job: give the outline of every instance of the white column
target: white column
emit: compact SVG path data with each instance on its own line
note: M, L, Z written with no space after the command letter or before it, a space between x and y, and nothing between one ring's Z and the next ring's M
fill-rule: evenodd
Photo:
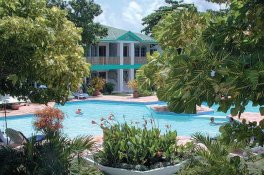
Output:
M134 43L130 43L130 55L129 53L131 60L131 65L134 65L135 55L135 48Z
M110 51L109 47L109 43L106 43L106 64L109 64L109 54L110 52L109 49Z
M135 59L135 48L134 43L130 43L130 51L131 65L134 65ZM129 69L129 80L133 80L135 76L134 73L134 69Z
M123 69L119 69L118 72L118 79L119 91L122 92L123 92ZM123 50L123 46L124 48L123 42L120 42L119 47L120 64L121 65L123 65L124 61Z
M118 85L119 89L118 87L119 92L123 92L124 89L123 84L124 86L123 79L123 75L124 77L123 73L123 69L119 69L118 72Z
M123 42L120 42L119 47L120 45L119 49L120 63L120 65L123 65L124 61L123 51L124 47L124 46Z

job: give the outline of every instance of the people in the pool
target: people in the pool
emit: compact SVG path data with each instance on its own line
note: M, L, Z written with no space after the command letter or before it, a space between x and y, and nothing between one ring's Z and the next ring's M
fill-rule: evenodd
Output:
M229 123L232 124L234 123L234 118L232 117L229 118Z
M215 118L213 117L211 117L210 120L210 124L213 125L222 125L227 123L225 122L220 122L222 123L215 122Z
M84 114L82 113L80 108L78 108L75 113L79 115L80 115Z

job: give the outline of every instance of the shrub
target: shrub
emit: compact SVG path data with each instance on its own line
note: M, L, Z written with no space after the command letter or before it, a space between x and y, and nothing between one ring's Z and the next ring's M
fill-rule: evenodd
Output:
M131 80L129 81L127 86L132 89L134 90L132 91L137 91L138 89L138 84L137 80Z
M109 119L107 120L103 118L101 119L102 123L98 125L103 129L104 137L103 149L99 153L95 155L95 160L101 164L107 166L115 167L119 167L127 169L146 170L163 166L166 166L178 163L183 157L179 152L177 145L176 137L177 135L176 131L171 131L168 125L168 129L165 134L161 134L159 129L155 127L155 123L153 119L148 120L144 119L143 129L138 127L138 126L130 125L126 122L122 124L115 121L113 115L110 115ZM93 125L98 123L93 121ZM147 126L149 122L151 126ZM150 127L151 129L146 128ZM139 123L135 123L138 125Z
M47 107L42 110L37 111L35 114L36 118L34 124L37 130L40 130L44 132L44 133L55 132L62 128L62 122L64 119L64 113L58 109L50 107Z
M103 90L103 89L105 85L105 79L104 79L100 77L94 77L91 81L90 85L92 85L90 86L96 90L94 91L99 91Z
M257 144L263 146L264 142L264 135L263 131L264 127L264 120L262 120L258 126L256 122L249 122L248 124L244 121L241 123L236 122L231 125L232 124L227 124L223 126L220 127L221 138L220 136L220 138L223 144L228 145L233 142L235 141L239 143L243 143L245 147L246 146L254 146Z
M104 91L105 92L109 94L112 94L113 90L114 90L115 84L109 82L105 84Z

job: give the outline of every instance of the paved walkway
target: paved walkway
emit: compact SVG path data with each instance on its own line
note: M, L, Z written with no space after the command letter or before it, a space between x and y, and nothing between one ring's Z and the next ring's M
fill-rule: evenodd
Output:
M254 121L258 123L258 125L260 121L263 120L264 120L264 116L261 116L260 113L250 112L244 112L243 114L242 112L240 119L238 119L238 116L235 116L233 117L241 121L244 119L247 121L254 122Z
M149 96L145 97L133 98L132 95L127 96L123 96L107 95L102 95L104 96L100 96L94 97L92 96L85 100L100 100L111 101L115 101L132 102L143 102L141 103L150 102L157 102L158 100L159 99L155 96ZM83 100L78 100L74 99L73 101L81 101Z
M49 105L39 104L34 104L29 103L28 105L22 106L18 109L20 110L13 110L9 109L5 110L7 111L7 116L14 116L23 115L34 114L35 112L35 111L43 109L48 106L49 106L53 107L55 104L54 102L50 102L50 103L47 104ZM0 118L3 117L4 117L4 111L2 108L0 111Z

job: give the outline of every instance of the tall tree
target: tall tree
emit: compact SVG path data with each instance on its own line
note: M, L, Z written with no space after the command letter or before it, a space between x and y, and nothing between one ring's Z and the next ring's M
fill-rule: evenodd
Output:
M183 4L182 1L176 0L166 0L164 1L168 4L167 6L163 6L159 8L159 9L142 19L143 23L141 24L145 27L144 28L141 32L145 33L147 35L152 35L152 31L153 27L157 25L158 23L162 18L163 17L175 10L179 8L185 8L189 6L191 6L191 4Z
M0 0L0 59L0 95L7 94L22 97L28 97L31 101L45 103L54 100L60 103L64 103L67 99L69 92L69 87L76 91L83 78L89 74L89 64L87 64L83 56L83 48L78 44L81 40L81 29L76 27L73 23L67 20L65 11L58 9L57 7L47 8L45 0L9 0L11 1ZM34 82L47 85L46 89L34 88Z
M247 104L252 101L254 105L264 105L264 76L263 47L264 31L263 33L264 24L262 19L264 19L264 3L260 0L253 2L249 0L244 1L232 1L228 10L224 13L200 13L190 8L181 10L181 12L174 11L169 15L165 16L153 30L156 38L159 42L163 49L162 60L157 57L141 69L138 73L139 78L144 86L148 83L145 82L156 83L158 97L162 100L168 101L170 110L181 113L181 112L196 113L196 105L201 105L202 102L207 102L210 106L217 103L219 106L218 110L226 112L230 109L232 114L235 115L244 111ZM150 74L145 73L149 70L156 70L151 67L157 59L165 61L156 62L160 68ZM162 72L162 84L160 84L154 79L155 72ZM264 108L260 106L260 111L263 115Z
M107 34L107 29L103 26L98 23L95 23L94 20L95 17L100 15L102 12L100 5L94 3L94 0L71 0L67 1L57 0L49 0L48 3L49 6L56 6L61 8L67 10L68 13L67 18L74 23L77 27L81 27L83 29L82 34L82 43L85 49L87 45L98 43L100 38L106 36Z

